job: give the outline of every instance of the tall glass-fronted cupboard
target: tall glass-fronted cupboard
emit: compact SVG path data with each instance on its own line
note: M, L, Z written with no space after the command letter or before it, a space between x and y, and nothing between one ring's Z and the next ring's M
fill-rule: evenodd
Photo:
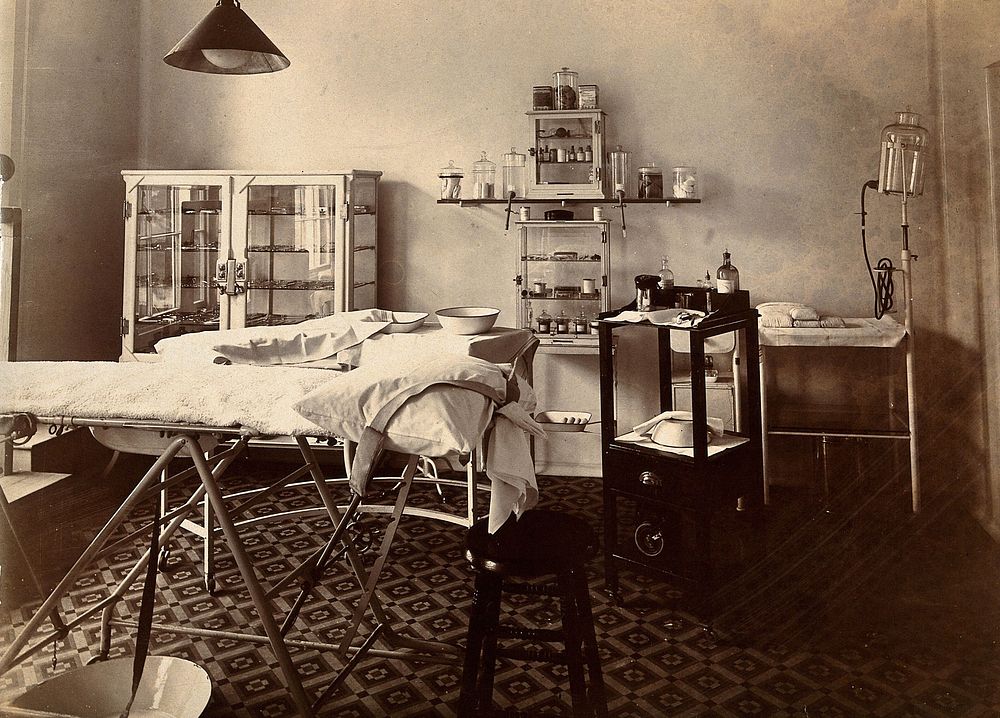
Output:
M249 172L130 170L122 172L125 184L125 266L122 326L122 360L151 359L158 340L186 333L264 325L281 325L350 310L374 307L377 300L377 218L379 171L357 170L303 174L254 174Z

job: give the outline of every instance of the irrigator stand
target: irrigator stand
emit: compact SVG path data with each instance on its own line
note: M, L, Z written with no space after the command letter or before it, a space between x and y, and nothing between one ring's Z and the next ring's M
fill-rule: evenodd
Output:
M921 503L918 461L915 373L915 343L913 323L911 276L911 260L914 261L918 258L910 252L908 241L907 196L905 189L902 194L901 213L902 245L901 254L901 270L903 278L904 326L907 334L905 359L907 394L908 422L912 508L914 513L919 512Z

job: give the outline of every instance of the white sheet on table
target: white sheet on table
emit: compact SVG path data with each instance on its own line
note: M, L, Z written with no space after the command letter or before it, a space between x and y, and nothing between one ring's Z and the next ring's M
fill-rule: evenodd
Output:
M312 354L304 357L294 343L295 338L300 335L316 337L331 336L332 342L316 344L313 349L329 350L334 353L347 348L387 326L391 320L391 312L378 308L339 313L288 325L262 326L198 332L162 339L155 344L156 353L161 361L212 363L216 358L224 355L214 347L221 345L248 347L252 344L259 346L271 345L276 352L288 347L295 353L284 359L272 363L288 363L313 359L324 359L328 358ZM353 331L354 340L336 342L336 337L344 337L346 331Z
M867 318L845 318L845 328L787 328L759 327L759 343L764 346L870 347L875 348L889 348L897 346L906 335L905 327L890 317L884 315L881 319Z
M284 367L226 366L209 363L25 362L0 362L0 414L25 412L40 416L58 416L97 419L119 419L226 427L240 426L265 435L328 435L323 430L297 413L292 407L296 401L322 384L335 380L338 375L328 371Z

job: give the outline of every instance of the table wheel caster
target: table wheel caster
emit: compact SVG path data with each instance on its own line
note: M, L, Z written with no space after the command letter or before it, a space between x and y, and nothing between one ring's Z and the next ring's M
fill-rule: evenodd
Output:
M205 579L205 586L206 590L210 595L215 596L217 592L217 583L213 576L207 576Z
M157 567L160 572L166 571L168 564L170 554L170 550L167 548L162 548L159 552L157 562Z
M102 662L107 661L109 657L107 653L100 653L87 660L86 665L91 665Z

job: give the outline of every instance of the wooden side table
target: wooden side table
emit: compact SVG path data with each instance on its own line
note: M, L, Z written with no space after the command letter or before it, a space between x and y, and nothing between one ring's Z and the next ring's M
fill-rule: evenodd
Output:
M713 538L713 524L717 514L724 509L735 511L739 501L759 547L763 544L763 493L758 366L749 361L735 379L742 387L740 431L729 431L709 439L705 381L705 341L711 337L736 332L741 356L758 355L757 312L744 305L729 312L709 316L693 329L653 324L646 320L634 324L605 317L600 323L600 356L606 588L615 599L621 601L618 571L620 565L659 575L692 590L695 612L708 621L715 614L712 600L720 573ZM689 343L693 447L669 448L648 440L636 441L633 432L622 432L616 425L613 342L616 332L655 332L659 369L660 408L663 412L672 409L670 342L672 332L683 332ZM640 515L631 523L620 508L622 504L635 505ZM618 384L625 380L619 373Z

